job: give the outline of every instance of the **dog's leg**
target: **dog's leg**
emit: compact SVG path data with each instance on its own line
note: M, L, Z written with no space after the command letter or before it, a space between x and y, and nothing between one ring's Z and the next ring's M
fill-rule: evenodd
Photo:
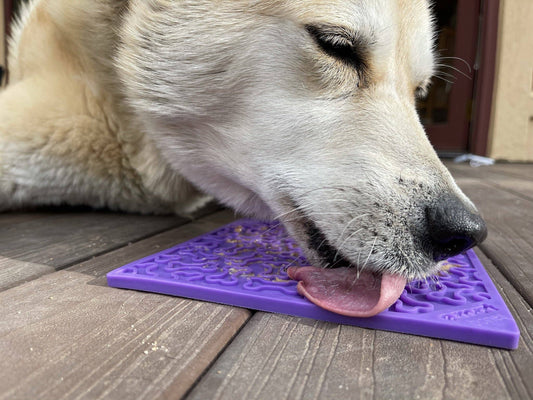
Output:
M104 111L112 100L101 97L96 100L85 85L73 79L66 79L60 74L31 77L18 82L0 93L0 210L29 206L66 204L75 205L86 205L143 213L170 213L188 214L206 202L207 198L199 193L179 175L172 173L161 160L158 154L142 135L122 132L126 123L117 116Z
M19 20L13 27L13 34L10 44L10 58L11 84L0 93L0 209L45 204L87 204L98 207L104 206L139 211L145 206L149 212L159 208L162 204L150 204L138 175L125 156L124 145L119 142L117 132L120 128L117 115L109 105L113 100L103 88L93 64L79 51L83 49L69 38L84 33L75 31L66 36L67 29L54 19L49 11L52 6L57 8L61 6L60 2L32 1L25 7Z
M101 14L110 18L111 13L103 3L88 2L83 6L74 7L70 1L55 0L51 1L33 1L24 11L19 23L14 26L10 49L11 85L0 93L0 210L32 205L79 204L138 212L173 212L186 214L205 203L206 199L163 161L154 146L145 138L134 119L124 108L117 89L118 79L113 73L107 53L114 45L110 33L113 28ZM88 18L86 12L92 12L101 18ZM101 25L87 27L93 20ZM102 36L91 38L93 33Z
M87 97L84 88L72 81L48 75L27 78L9 87L0 94L0 209L22 206L44 204L87 204L99 207L105 206L130 210L141 210L143 201L149 200L143 194L142 185L134 170L123 156L122 146L113 135L110 121L82 112L87 106Z

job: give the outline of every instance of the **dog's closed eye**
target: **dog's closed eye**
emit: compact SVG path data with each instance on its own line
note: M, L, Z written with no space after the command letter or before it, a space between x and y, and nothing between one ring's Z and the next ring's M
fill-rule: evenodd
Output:
M367 71L368 66L365 59L366 51L368 46L364 41L352 34L347 30L341 27L322 25L306 25L306 30L311 36L322 51L328 55L345 64L356 69L359 76L363 78Z

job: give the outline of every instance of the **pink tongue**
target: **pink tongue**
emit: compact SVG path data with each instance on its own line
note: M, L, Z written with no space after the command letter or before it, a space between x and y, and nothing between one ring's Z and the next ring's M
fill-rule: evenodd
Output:
M358 277L356 269L345 267L333 269L327 269L308 266L310 267L290 267L287 272L292 279L299 281L297 288L298 292L312 302L322 308L343 315L355 317L371 317L390 307L400 296L406 286L406 279L397 275L386 274L378 275L368 271L360 272Z

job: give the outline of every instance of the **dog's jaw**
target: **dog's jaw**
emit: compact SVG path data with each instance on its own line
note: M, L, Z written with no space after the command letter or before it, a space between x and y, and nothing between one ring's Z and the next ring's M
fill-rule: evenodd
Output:
M407 281L406 277L397 273L392 274L386 271L376 272L374 267L367 266L369 257L362 263L356 264L345 257L340 250L333 247L329 241L312 220L308 218L295 207L292 214L299 213L296 224L303 226L308 256L314 266L300 267L292 267L288 269L288 275L299 282L297 286L298 292L312 302L322 308L335 313L352 317L371 317L383 311L392 305L400 296L403 291ZM287 223L294 225L296 220L292 219Z

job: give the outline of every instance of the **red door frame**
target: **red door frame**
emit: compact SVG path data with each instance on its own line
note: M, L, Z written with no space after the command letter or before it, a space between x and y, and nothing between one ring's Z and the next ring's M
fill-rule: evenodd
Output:
M486 156L488 151L488 140L490 128L493 99L493 93L495 82L499 22L500 0L483 0L481 8L481 34L478 58L478 70L474 95L473 115L469 147L469 151L472 153Z

